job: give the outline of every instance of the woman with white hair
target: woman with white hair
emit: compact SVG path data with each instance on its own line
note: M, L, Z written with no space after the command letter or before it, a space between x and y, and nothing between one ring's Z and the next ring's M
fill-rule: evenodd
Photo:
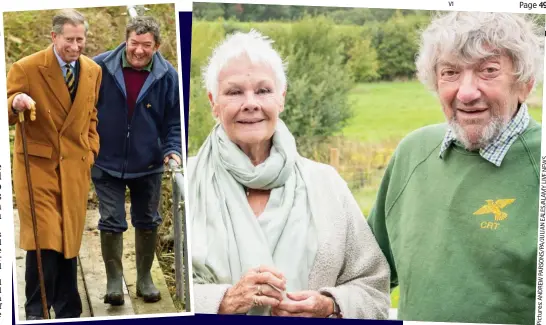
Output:
M194 294L197 313L387 319L390 304L388 264L347 185L334 168L300 157L294 138L278 115L283 111L287 88L283 61L268 39L255 31L232 34L215 49L203 74L213 114L217 122L196 156L188 160L189 194L188 198L192 247Z

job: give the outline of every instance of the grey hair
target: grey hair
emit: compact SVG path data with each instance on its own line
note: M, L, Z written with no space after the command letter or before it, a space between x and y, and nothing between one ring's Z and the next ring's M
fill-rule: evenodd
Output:
M493 55L507 55L512 59L513 71L518 83L526 83L534 79L534 87L537 81L542 79L543 56L543 28L538 26L534 21L520 14L502 13L467 12L452 12L434 19L421 36L420 50L416 59L417 75L420 81L433 91L437 91L437 78L436 69L439 59L444 55L454 55L456 59L471 64Z
M150 16L138 16L132 18L129 22L126 27L126 40L128 40L130 34L134 31L138 35L150 33L154 36L154 40L156 44L161 44L160 28L160 24L157 20Z
M63 9L54 16L52 20L52 32L62 35L64 25L68 23L75 26L84 24L85 29L85 34L87 34L88 28L88 24L83 14L73 9Z

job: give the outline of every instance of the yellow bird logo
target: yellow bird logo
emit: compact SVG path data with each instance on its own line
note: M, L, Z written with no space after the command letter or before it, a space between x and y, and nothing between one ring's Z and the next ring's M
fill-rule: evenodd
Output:
M148 103L146 106L147 108L151 108L152 105Z
M495 201L493 200L486 200L487 203L473 213L475 215L494 214L495 221L505 220L508 216L507 213L500 211L504 208L515 201L515 199L500 199Z

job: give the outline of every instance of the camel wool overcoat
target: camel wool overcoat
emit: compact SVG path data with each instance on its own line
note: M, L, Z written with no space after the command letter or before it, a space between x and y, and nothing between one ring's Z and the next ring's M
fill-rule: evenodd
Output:
M90 169L98 153L99 147L99 138L96 130L98 121L96 108L102 75L100 67L89 58L83 55L79 57L79 70L76 97L72 101L52 45L48 48L26 57L14 63L8 73L7 80L8 115L10 125L16 124L16 130L13 157L13 184L20 221L20 247L25 250L35 250L35 243L28 190L20 123L16 114L12 110L12 102L17 94L24 93L30 96L36 103L36 119L31 122L29 109L24 112L27 148L38 229L39 244L41 249L50 249L62 253L66 259L78 256L81 243L86 214L88 194L90 187Z

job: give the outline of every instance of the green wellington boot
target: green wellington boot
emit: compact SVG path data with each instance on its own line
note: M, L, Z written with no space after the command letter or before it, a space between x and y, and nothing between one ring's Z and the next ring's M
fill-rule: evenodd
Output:
M107 292L104 297L104 303L108 303L112 305L124 305L123 280L122 254L123 250L123 233L117 233L101 231L101 250L106 269L107 279Z
M137 264L137 296L142 297L145 302L156 302L160 300L161 296L159 291L154 285L151 274L151 269L154 258L157 239L157 228L150 230L144 230L136 228L135 232L136 266Z

